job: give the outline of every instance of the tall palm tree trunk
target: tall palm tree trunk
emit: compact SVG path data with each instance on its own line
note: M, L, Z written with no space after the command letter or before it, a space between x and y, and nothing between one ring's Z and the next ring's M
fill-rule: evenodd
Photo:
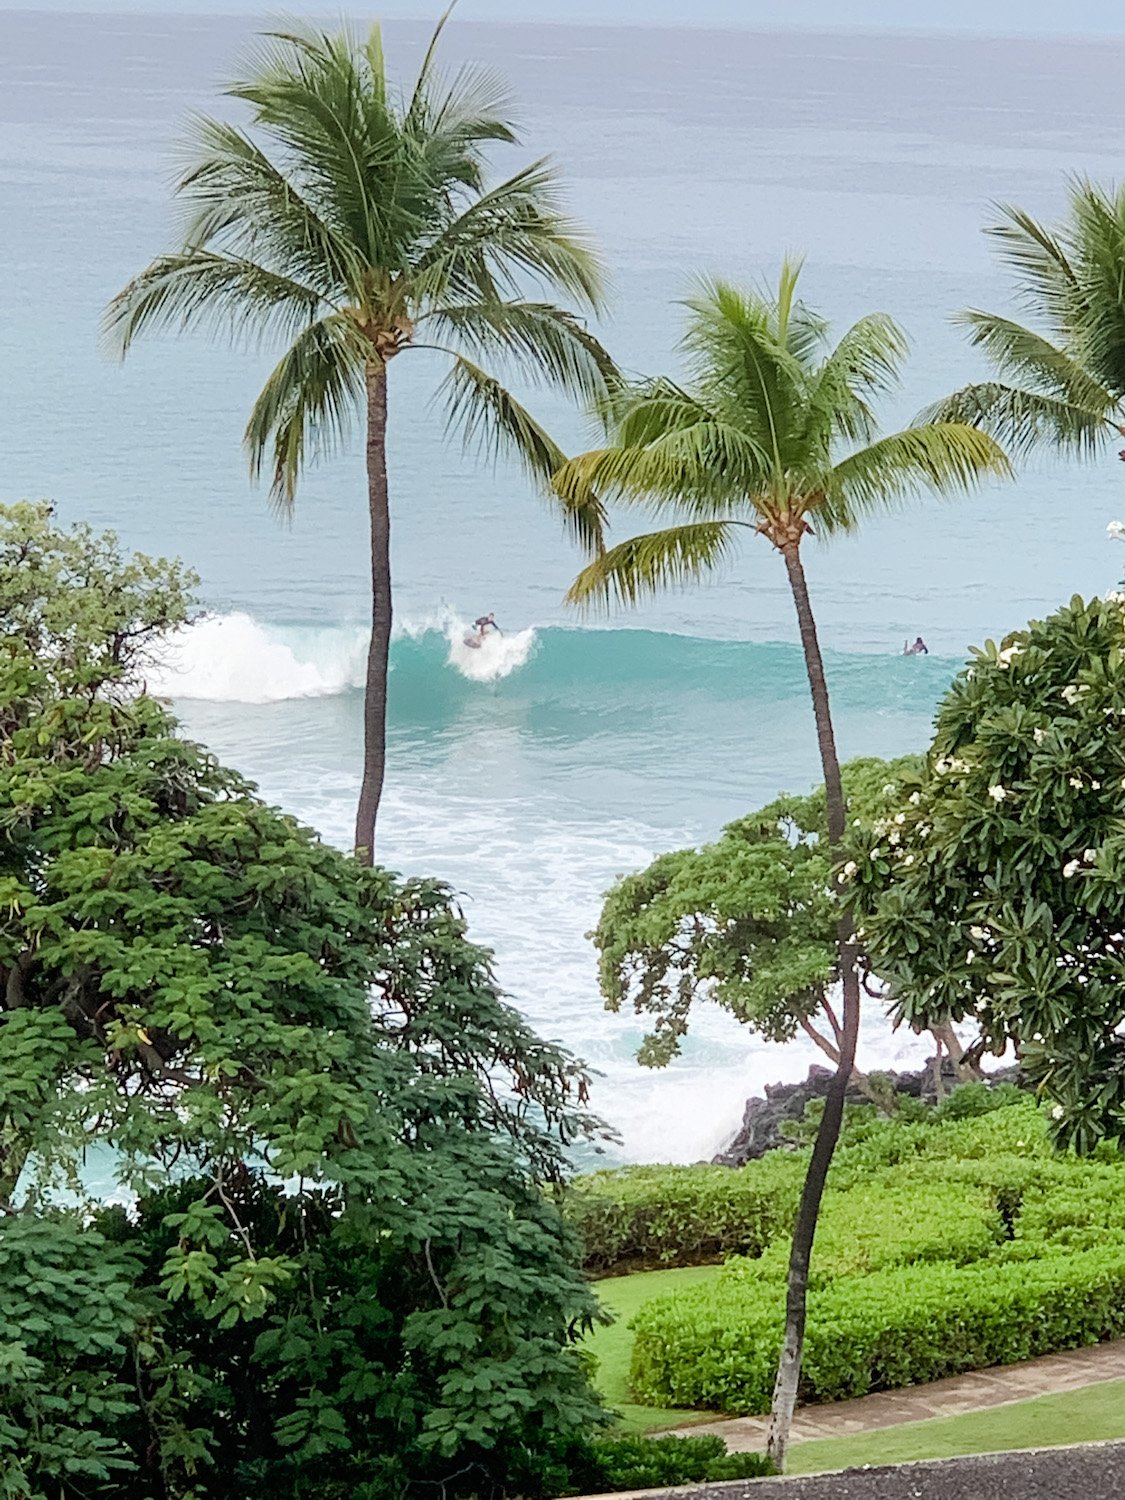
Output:
M779 1469L784 1469L803 1356L809 1268L822 1196L842 1124L846 1092L853 1071L860 1016L860 993L852 919L847 912L841 916L837 929L843 996L842 1038L836 1073L831 1082L803 1188L794 1230L788 1273L785 1333L774 1390L767 1453ZM829 844L835 849L843 842L846 810L822 659L797 540L782 548L797 613L814 711L826 795Z
M386 740L386 706L389 654L392 620L389 495L386 460L387 399L387 366L382 360L368 362L366 373L367 409L366 465L367 469L371 559L372 624L366 674L364 706L364 758L362 782L356 820L354 845L357 857L365 864L373 864L375 827L384 781Z

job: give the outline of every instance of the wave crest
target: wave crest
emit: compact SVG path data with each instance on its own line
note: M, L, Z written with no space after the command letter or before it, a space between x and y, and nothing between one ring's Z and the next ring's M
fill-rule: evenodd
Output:
M206 616L167 639L148 677L148 691L171 699L262 704L298 699L335 696L364 687L368 635L364 627L321 627L265 626L243 611ZM533 627L510 635L489 635L480 649L464 644L472 629L452 611L414 623L406 621L396 633L399 639L418 641L439 634L448 645L446 664L470 682L491 682L509 676L527 662L537 639Z

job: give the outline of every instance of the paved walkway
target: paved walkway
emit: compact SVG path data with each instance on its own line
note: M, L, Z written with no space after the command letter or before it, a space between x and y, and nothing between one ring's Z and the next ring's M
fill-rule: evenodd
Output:
M853 1400L799 1408L794 1419L791 1441L795 1443L824 1438L838 1438L935 1418L961 1415L1039 1396L1059 1393L1125 1377L1125 1339L950 1378L927 1385L880 1393ZM763 1416L725 1419L678 1429L688 1435L712 1433L722 1436L732 1451L762 1451L769 1420Z

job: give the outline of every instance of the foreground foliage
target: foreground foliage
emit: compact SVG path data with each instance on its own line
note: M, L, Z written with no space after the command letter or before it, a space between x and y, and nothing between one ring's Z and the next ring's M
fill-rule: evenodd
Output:
M901 811L870 835L854 882L854 899L880 973L888 980L895 1013L915 1026L950 1017L979 1029L982 1047L998 1052L1018 1044L1022 1067L1053 1103L1052 1122L1057 1142L1086 1153L1102 1139L1125 1139L1125 744L1125 594L1088 601L1076 598L1049 618L976 651L940 706L931 755L917 778L905 778Z
M860 1109L847 1127L825 1198L810 1289L810 1321L800 1396L807 1401L844 1399L1121 1336L1125 1331L1125 1164L1107 1149L1094 1161L1056 1155L1044 1113L1031 1099L1003 1091L990 1101L983 1086L968 1086L930 1116L883 1121ZM757 1258L731 1258L717 1279L648 1301L634 1319L632 1385L637 1399L655 1405L756 1413L768 1411L777 1351L783 1332L787 1239L782 1233ZM769 1158L731 1175L753 1178Z
M898 779L917 769L914 757L889 762L872 758L853 761L841 768L850 821L843 848L834 852L828 845L826 799L823 788L808 796L785 796L727 826L714 843L660 855L646 870L624 877L607 895L593 939L599 953L599 978L608 1009L618 1011L628 1005L654 1022L638 1056L641 1063L661 1067L677 1054L697 1004L715 1002L771 1043L787 1043L803 1030L835 1064L840 1060L841 1024L830 997L840 982L836 869L842 857L863 846L857 832L894 812ZM864 979L870 977L870 964L860 944L856 953Z
M139 689L161 637L188 617L191 579L170 565L121 558L111 538L56 529L45 506L0 511L0 1024L0 1493L23 1500L105 1497L385 1497L422 1482L466 1494L518 1484L525 1494L542 1491L549 1453L604 1421L575 1341L597 1316L571 1233L541 1188L561 1175L566 1143L591 1126L582 1111L584 1076L567 1056L539 1041L496 993L488 954L472 946L444 888L359 866L256 797L252 787L178 734L166 709ZM81 1163L93 1148L135 1199L132 1208L50 1207L53 1184L84 1198Z

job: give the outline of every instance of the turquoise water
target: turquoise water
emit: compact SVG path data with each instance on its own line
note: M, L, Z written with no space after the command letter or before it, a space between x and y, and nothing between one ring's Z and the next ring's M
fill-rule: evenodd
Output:
M475 935L495 946L499 978L537 1025L581 1051L600 1071L594 1105L620 1127L628 1156L690 1158L716 1148L755 1085L804 1071L810 1054L759 1047L719 1014L703 1017L683 1059L664 1075L636 1070L637 1022L601 1010L587 933L608 883L663 849L704 837L781 789L804 789L817 777L811 716L784 574L765 548L752 549L717 583L606 621L575 621L560 602L578 564L555 520L512 470L486 471L442 440L429 405L436 371L414 355L397 363L391 397L398 627L390 692L390 774L380 842L389 864L444 876L462 893ZM362 473L358 453L309 474L291 527L278 526L246 479L239 433L268 359L187 342L146 345L120 369L97 353L96 324L104 301L169 238L173 140L187 112L213 104L248 33L245 19L0 14L1 494L52 496L64 517L115 525L132 545L183 556L199 569L211 618L173 652L159 685L176 697L187 727L331 838L346 841L356 786L365 595ZM604 244L616 287L604 337L631 368L671 367L681 296L694 272L773 276L783 250L807 248L806 293L839 322L882 307L908 327L917 356L889 415L900 420L975 371L947 317L960 305L1001 305L1006 292L979 231L989 200L1004 196L1048 216L1060 206L1067 170L1112 179L1125 158L1124 46L502 26L453 27L449 51L498 65L523 101L529 151L553 150L572 185L573 206ZM921 507L808 559L844 754L897 754L924 745L934 704L969 644L1119 576L1104 524L1122 512L1122 466L1113 458L1086 470L1044 466L967 504ZM507 635L480 658L459 646L462 619L492 608ZM871 1015L864 1044L868 1062L890 1063L911 1050ZM392 25L388 42L406 65L418 54L419 27ZM570 445L585 440L580 419L537 405ZM921 631L935 654L904 662L900 644Z

